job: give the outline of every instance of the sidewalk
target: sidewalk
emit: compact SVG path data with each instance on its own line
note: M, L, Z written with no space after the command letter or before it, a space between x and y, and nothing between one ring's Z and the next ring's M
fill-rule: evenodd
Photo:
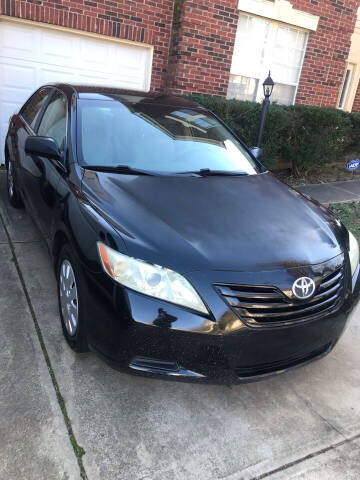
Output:
M356 201L356 202L360 201L360 180L351 180L347 181L341 181L329 183L317 184L310 184L302 186L293 187L300 192L308 195L319 201L321 203L327 205L331 203L344 203Z

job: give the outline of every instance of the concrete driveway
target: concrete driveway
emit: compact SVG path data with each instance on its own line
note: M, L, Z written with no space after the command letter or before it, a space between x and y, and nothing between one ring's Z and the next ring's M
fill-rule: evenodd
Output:
M8 205L5 190L5 174L0 174L0 368L0 480L50 480L54 479L125 480L286 479L359 479L360 470L360 310L355 311L350 325L335 349L329 356L300 370L258 383L232 387L196 385L145 379L113 371L93 354L77 355L68 348L62 336L57 306L55 281L47 251L26 212L15 210Z

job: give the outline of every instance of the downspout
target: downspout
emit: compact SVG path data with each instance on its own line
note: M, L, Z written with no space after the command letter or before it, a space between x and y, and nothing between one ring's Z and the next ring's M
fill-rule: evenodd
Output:
M181 20L180 21L181 16L182 6L185 0L174 0L173 7L173 13L171 25L170 29L170 33L168 47L168 51L166 71L165 78L165 84L164 89L165 93L168 93L170 86L170 80L173 75L174 71L173 64L169 63L173 55L173 49L175 48L176 40L176 36L178 32L180 26Z

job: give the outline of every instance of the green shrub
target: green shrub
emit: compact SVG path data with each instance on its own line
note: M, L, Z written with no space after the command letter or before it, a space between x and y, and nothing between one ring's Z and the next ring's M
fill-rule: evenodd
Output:
M269 108L262 145L264 152L264 163L269 167L279 163L286 163L291 164L295 175L308 171L313 166L333 162L343 158L346 153L360 151L360 114L344 112L338 109L296 105L292 106L284 106L272 103ZM257 103L223 99L224 98L194 94L187 97L203 105L214 112L218 116L249 146L254 145L256 138L261 109L261 104Z
M349 151L351 152L355 152L359 153L360 151L360 113L351 113L350 116L352 124L351 141L350 145L349 146Z

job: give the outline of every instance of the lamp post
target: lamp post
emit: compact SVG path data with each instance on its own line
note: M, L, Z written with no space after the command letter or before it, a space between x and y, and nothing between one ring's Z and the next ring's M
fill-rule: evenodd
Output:
M262 106L261 114L260 119L258 133L257 135L256 146L259 147L261 142L265 125L266 116L267 116L268 107L270 103L270 97L272 93L275 84L270 75L270 70L268 75L263 84L264 98Z

